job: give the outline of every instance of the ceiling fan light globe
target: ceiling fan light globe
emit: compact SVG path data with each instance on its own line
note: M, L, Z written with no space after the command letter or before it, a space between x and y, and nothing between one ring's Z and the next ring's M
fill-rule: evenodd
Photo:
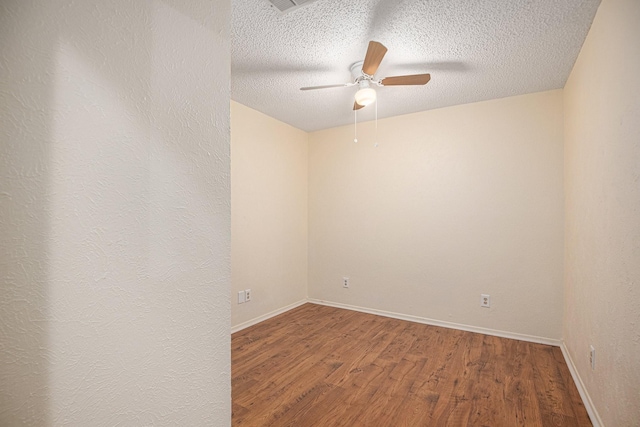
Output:
M355 95L355 100L359 105L366 106L371 104L376 101L376 91L372 88L361 88Z

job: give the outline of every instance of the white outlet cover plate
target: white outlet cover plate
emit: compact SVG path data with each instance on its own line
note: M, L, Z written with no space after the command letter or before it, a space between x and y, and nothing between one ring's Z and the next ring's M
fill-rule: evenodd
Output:
M238 294L238 304L241 304L245 302L246 300L245 291L239 291Z
M491 302L490 295L488 294L481 294L481 307L485 307L488 308L491 306Z

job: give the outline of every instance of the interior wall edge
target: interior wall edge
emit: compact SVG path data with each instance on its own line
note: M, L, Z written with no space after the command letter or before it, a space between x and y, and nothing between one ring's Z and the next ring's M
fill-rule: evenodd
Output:
M250 304L234 303L231 310L231 328L238 328L262 318L268 318L270 314L306 298L308 291L308 185L308 134L287 124L242 104L231 101L231 219L232 239L231 251L232 277L231 293L235 296L250 289L252 297ZM245 301L240 295L238 301Z
M578 372L564 340L562 340L560 346L563 356L571 374L573 380L579 393L591 421L594 427L605 427L588 392L583 381Z

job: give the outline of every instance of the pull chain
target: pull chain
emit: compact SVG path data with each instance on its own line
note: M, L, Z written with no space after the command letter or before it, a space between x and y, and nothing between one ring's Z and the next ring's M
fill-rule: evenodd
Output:
M356 143L358 142L357 137L357 110L354 109L354 143Z
M375 133L374 140L375 142L374 147L378 148L378 131L377 133L378 125L378 101L376 101L375 104Z

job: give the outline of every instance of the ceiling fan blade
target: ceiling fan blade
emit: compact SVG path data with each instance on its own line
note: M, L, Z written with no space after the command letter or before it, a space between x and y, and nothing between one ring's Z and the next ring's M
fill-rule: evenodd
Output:
M413 75L399 76L388 77L381 80L381 84L384 86L401 85L424 85L430 81L430 74L417 74Z
M345 87L353 86L356 84L354 83L344 83L344 84L324 85L321 86L303 87L299 89L303 91L309 90L313 90L330 88Z
M353 109L354 111L356 110L360 110L358 109L364 108L364 106L359 104L356 102L354 102L354 106Z
M364 61L362 69L363 72L371 76L375 74L387 51L386 47L380 43L375 41L370 41L368 47L366 55Z

